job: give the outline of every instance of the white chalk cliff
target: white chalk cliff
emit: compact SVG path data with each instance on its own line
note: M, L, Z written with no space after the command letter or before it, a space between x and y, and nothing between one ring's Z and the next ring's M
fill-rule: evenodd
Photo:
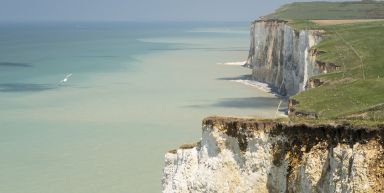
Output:
M379 129L355 128L345 125L334 126L328 125L309 126L305 125L292 125L270 121L265 121L246 119L212 117L204 120L203 124L202 141L193 146L188 145L169 152L165 156L165 163L162 182L164 193L206 192L229 193L309 193L313 192L324 193L355 193L384 192L384 131Z
M278 121L212 117L204 120L202 130L202 140L196 144L182 146L178 149L166 153L162 184L164 193L201 193L205 192L226 193L375 193L384 192L384 128L359 128L348 125L311 125L282 123ZM311 79L314 75L332 70L337 70L337 66L316 61L317 50L312 48L321 40L321 31L309 30L296 31L284 21L278 20L259 20L252 23L251 28L251 45L249 57L245 65L252 69L252 76L254 80L267 83L283 95L291 96L309 87L314 87L320 84L320 80Z
M304 90L309 78L322 72L316 62L316 51L311 48L320 42L322 31L316 30L296 30L288 25L287 21L279 20L256 20L251 25L251 42L248 60L247 59L246 65L252 69L252 78L257 81L264 82L270 84L275 90L283 95L291 96L299 92Z

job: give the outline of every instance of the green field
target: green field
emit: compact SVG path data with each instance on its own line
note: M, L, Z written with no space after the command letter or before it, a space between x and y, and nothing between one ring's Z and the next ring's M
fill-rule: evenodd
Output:
M269 18L289 19L296 20L301 20L324 19L366 19L371 18L375 19L384 18L384 2L366 1L360 1L356 2L302 2L298 3L298 2L285 5L276 10L276 12L265 17Z
M295 109L300 112L315 112L319 119L338 119L380 121L384 121L384 108L380 108L384 101L384 37L382 37L384 30L384 22L374 22L344 25L327 26L323 28L328 32L325 39L315 47L323 52L318 58L319 62L334 63L340 66L339 70L335 72L321 75L315 78L320 79L323 84L316 88L310 89L295 96L293 98L300 102Z
M291 25L297 30L306 29L320 29L325 30L324 39L314 48L320 51L317 60L328 64L333 63L340 67L332 73L322 74L314 78L318 79L323 83L318 87L310 89L292 97L299 103L294 108L296 113L303 115L316 115L315 118L307 116L291 116L292 120L323 122L331 121L342 122L346 121L361 124L382 124L384 121L384 21L377 21L362 23L321 26L304 19L325 19L382 18L384 15L384 2L363 3L363 2L336 3L315 2L311 3L297 3L289 4L278 9L276 13L269 15L269 17L276 17L289 20ZM375 18L370 14L380 10ZM339 10L336 14L335 10Z

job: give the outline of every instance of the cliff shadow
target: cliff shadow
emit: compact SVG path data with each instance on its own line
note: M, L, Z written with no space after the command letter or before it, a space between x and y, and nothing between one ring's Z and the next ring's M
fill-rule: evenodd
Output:
M279 99L268 97L249 97L245 98L227 98L219 99L219 101L211 105L215 107L235 108L250 108L267 107L271 107L275 106L277 107L279 103Z
M224 98L218 99L218 101L214 103L210 104L196 104L183 106L183 107L188 108L204 108L211 107L228 108L253 109L257 108L276 107L278 106L280 100L278 98L264 97L249 97L245 98Z
M242 76L230 77L222 77L216 79L218 80L224 80L228 81L235 80L251 80L251 75L240 75Z

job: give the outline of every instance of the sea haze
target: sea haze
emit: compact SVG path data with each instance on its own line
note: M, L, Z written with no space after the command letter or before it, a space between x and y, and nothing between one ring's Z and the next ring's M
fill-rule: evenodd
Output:
M0 179L0 192L25 193L94 193L159 192L161 188L161 178L164 153L182 143L198 141L200 136L200 122L205 116L212 115L260 116L267 117L274 116L279 100L272 95L230 80L240 79L251 73L249 69L222 63L243 61L247 58L249 44L248 23L180 23L4 23L0 25ZM68 76L67 81L62 80Z

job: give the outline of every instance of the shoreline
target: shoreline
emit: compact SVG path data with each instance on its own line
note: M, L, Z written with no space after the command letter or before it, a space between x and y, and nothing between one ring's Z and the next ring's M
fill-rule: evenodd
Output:
M251 87L263 92L274 95L277 98L281 100L281 101L277 109L276 108L276 113L275 118L280 117L287 117L288 115L288 109L280 106L282 102L283 103L287 103L289 99L285 96L280 95L270 84L261 82L254 80L252 80L251 75L244 75L244 78L232 79L228 80L231 82L239 83L243 85ZM240 66L244 67L246 61L242 62L235 62L217 63L219 64L229 66Z
M238 83L252 87L256 88L267 93L273 93L273 89L266 83L264 83L256 81L249 79L236 79L232 80L228 80L231 82L235 82Z
M245 79L237 78L239 79L229 79L230 82L234 82L238 83L252 87L256 88L264 92L273 94L274 95L279 98L284 99L286 99L286 96L283 96L278 93L276 88L267 83L262 82L254 80L253 81L250 74L246 74L248 75L244 75ZM217 64L228 66L240 66L244 67L246 61L242 62L235 62L219 63Z

